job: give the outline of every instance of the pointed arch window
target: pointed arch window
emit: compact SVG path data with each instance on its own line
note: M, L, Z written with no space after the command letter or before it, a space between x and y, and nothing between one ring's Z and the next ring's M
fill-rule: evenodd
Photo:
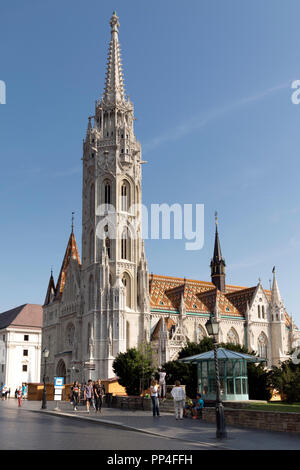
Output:
M121 211L128 212L130 205L130 186L128 182L129 181L124 180L122 183L121 188Z
M66 330L66 345L69 346L73 346L74 342L75 328L73 324L71 323L69 323Z
M88 289L89 295L88 293L89 297L88 302L89 310L93 309L94 307L94 279L92 274L89 279L89 291Z
M111 248L110 241L109 237L106 237L105 242L105 244L107 252L108 257L111 258Z
M197 341L199 342L206 337L205 331L203 327L199 324L197 327Z
M258 318L261 318L261 308L259 304L258 307Z
M90 263L93 263L94 261L94 233L92 230L90 234L89 245L89 257Z
M231 328L228 333L227 336L227 341L232 344L239 344L239 338L237 332L233 329L235 328Z
M89 352L89 348L91 339L91 325L92 324L88 323L87 332L87 342L86 340L87 348L87 352Z
M90 217L93 217L95 213L95 188L93 184L92 183L90 190Z
M121 238L121 258L124 259L130 260L130 236L129 231L127 227L125 227L122 233Z
M258 355L263 358L267 358L268 350L268 341L266 336L263 332L259 335L258 340Z
M105 204L111 204L111 186L109 182L107 180L105 183L104 200Z
M121 258L123 259L127 259L127 229L123 230L121 238Z
M121 207L122 211L127 211L127 200L128 196L127 191L127 187L125 183L123 183L121 189Z
M125 286L126 304L125 302L126 307L131 308L131 281L130 276L126 273L124 273L122 279L123 285Z

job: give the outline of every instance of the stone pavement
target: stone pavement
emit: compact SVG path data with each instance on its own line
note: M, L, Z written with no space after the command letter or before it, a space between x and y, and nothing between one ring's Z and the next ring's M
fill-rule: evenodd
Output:
M60 416L69 417L73 419L84 419L103 426L115 426L122 429L142 432L147 434L175 439L196 444L201 448L236 450L300 450L300 436L295 434L265 431L227 426L228 439L220 441L215 438L216 431L215 424L207 423L189 418L185 418L177 421L172 413L161 413L161 417L153 417L152 412L140 410L131 410L116 408L108 408L104 406L101 413L96 413L91 407L90 414L87 413L85 406L81 405L78 407L78 411L73 411L72 405L68 402L60 402L48 401L46 410L41 410L41 402L24 400L22 402L22 410L42 413L53 414ZM2 403L2 405L15 408L17 407L17 400L12 398Z

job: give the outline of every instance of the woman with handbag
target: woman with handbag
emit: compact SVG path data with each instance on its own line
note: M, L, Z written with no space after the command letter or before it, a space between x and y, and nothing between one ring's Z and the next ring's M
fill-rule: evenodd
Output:
M74 383L72 387L71 388L71 403L73 403L73 410L76 411L77 411L77 406L79 402L80 390L79 384L78 381L74 381Z

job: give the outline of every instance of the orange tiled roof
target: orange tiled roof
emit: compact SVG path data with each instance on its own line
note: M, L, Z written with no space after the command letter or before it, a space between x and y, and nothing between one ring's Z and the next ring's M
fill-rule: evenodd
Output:
M66 278L67 269L69 265L71 259L75 259L78 263L80 265L81 265L80 256L79 257L79 252L74 234L73 232L72 232L69 239L65 254L61 268L55 291L56 291L56 298L60 298L63 292L65 284Z
M250 303L257 286L249 288L240 286L226 285L226 293L217 290L213 283L209 282L167 276L151 275L149 283L150 289L150 301L151 309L160 310L165 310L178 312L182 296L183 297L187 312L210 313L214 311L216 300L218 297L218 307L221 314L240 317L244 317L248 303Z

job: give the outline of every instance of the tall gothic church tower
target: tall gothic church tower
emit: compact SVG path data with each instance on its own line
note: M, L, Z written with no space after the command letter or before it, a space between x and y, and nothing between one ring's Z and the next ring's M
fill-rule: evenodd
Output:
M117 354L150 339L150 310L148 270L142 237L141 180L141 147L134 134L134 110L129 98L125 96L118 35L119 21L115 12L110 21L111 33L104 95L96 102L94 116L89 117L86 137L83 143L82 240L82 258L80 259L73 227L68 243L57 284L51 276L43 309L43 347L47 347L50 352L47 365L49 377L56 375L63 376L68 384L76 379L83 380L114 377L112 365Z
M95 115L89 118L87 133L83 146L83 195L82 218L82 282L84 289L84 304L83 323L88 329L85 334L90 338L89 362L97 364L100 377L113 377L112 364L114 358L118 353L135 346L144 339L149 339L149 291L148 271L142 237L141 216L141 146L134 135L134 108L132 102L125 95L118 34L119 22L115 11L110 21L111 33L104 94L95 105Z

